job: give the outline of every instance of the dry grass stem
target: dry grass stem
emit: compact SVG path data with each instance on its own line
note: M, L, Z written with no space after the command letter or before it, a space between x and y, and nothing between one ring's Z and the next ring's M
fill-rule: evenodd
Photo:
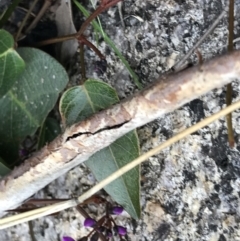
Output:
M169 147L176 142L204 127L216 120L239 108L240 108L240 101L239 101L209 117L206 118L202 121L196 124L181 132L175 136L144 154L130 163L121 168L115 172L107 178L96 185L88 191L76 199L65 201L48 206L9 217L0 220L0 229L8 228L9 227L38 218L72 207L74 207L81 203L99 191L111 182L118 178L133 168L145 161L150 157L157 154L165 148Z
M197 98L215 88L220 87L229 83L233 80L239 79L240 73L240 52L236 51L207 62L200 66L193 67L179 73L161 78L149 87L135 95L106 110L99 112L88 119L79 123L73 125L51 143L35 154L14 170L7 176L0 180L0 198L1 202L0 211L0 216L6 210L15 208L27 199L52 181L86 160L93 154L109 145L117 139L128 132L180 107L192 100Z

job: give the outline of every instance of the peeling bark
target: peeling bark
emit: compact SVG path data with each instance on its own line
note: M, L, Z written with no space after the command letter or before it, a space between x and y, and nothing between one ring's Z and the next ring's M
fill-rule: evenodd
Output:
M198 66L186 70L160 79L144 90L120 103L98 113L86 120L76 124L67 129L64 133L31 157L13 171L7 176L0 180L0 217L5 210L14 208L22 203L22 202L55 179L74 167L88 159L93 154L107 146L126 133L180 107L181 106L215 88L218 88L236 79L239 80L240 72L240 52L237 51L230 54L222 56Z

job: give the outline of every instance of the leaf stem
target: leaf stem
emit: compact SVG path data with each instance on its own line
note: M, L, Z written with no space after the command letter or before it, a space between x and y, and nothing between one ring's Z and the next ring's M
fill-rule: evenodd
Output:
M30 14L32 13L33 9L38 1L39 0L34 0L34 1L29 9L22 22L15 37L15 42L17 42L21 34L22 30L26 23L28 18L29 18Z
M34 234L33 225L32 221L29 221L28 223L29 229L29 233L32 241L37 241L35 235Z
M94 20L93 19L92 24L94 28L96 32L97 31L101 34L104 39L104 40L112 49L122 62L124 64L132 78L133 78L134 82L136 85L140 90L142 89L142 85L139 81L139 79L135 72L132 70L128 62L118 49L113 42L103 30L101 26L97 23L98 22ZM77 0L72 0L81 11L84 15L86 17L88 17L90 15L88 11L84 8L84 6L80 4Z
M85 38L86 37L80 36L82 37L78 37L78 40L79 42L84 44L90 48L97 54L100 59L105 59L105 58L101 52L99 51L97 47Z
M55 43L62 42L64 41L73 39L78 37L82 35L86 29L87 27L91 22L94 19L100 14L104 11L118 3L119 1L123 1L121 0L112 0L114 1L109 1L108 3L104 5L100 5L85 21L82 25L81 27L77 33L64 36L50 39L48 40L42 41L36 44L36 46L41 46Z
M26 34L36 26L36 25L39 21L46 11L51 5L53 1L54 0L45 0L43 5L42 7L33 21L28 27L25 32L25 34ZM33 5L35 5L34 3Z

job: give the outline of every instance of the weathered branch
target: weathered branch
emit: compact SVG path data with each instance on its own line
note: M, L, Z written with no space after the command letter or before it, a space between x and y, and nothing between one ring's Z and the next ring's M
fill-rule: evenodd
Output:
M76 124L67 129L62 136L60 136L33 156L27 160L19 167L13 170L11 174L1 180L0 201L0 214L5 210L13 208L17 206L22 202L49 183L69 170L87 159L99 150L107 146L126 133L155 119L173 110L215 88L221 87L235 79L239 79L240 73L240 52L238 51L227 55L219 57L202 65L191 68L179 73L161 79L146 89L116 105L108 109L98 113L86 120Z
M169 147L178 141L182 139L204 127L208 125L214 121L230 113L235 110L240 108L240 101L233 104L210 116L201 121L194 125L182 131L176 135L145 153L129 163L119 169L87 191L77 198L68 199L48 206L27 211L26 212L14 215L1 219L0 220L0 230L11 227L15 225L36 219L42 217L73 207L77 207L78 204L81 204L85 201L110 183L118 178L133 168L145 161L152 156L157 154L165 148Z

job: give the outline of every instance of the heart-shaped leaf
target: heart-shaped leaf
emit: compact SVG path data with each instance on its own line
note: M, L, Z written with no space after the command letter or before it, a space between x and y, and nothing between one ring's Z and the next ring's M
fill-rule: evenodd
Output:
M60 101L60 111L63 121L67 126L86 118L98 111L106 108L119 101L115 90L105 83L95 80L89 80L85 81L84 85L71 88L64 93ZM85 162L90 168L98 181L102 180L120 168L139 156L139 147L137 134L134 130L116 141L108 147L103 149L91 157ZM134 218L136 219L140 217L140 205L139 196L140 192L139 175L139 167L136 167L112 183L108 185L105 189L114 200L124 207L127 212Z
M24 69L25 65L23 60L15 50L14 47L14 41L12 36L6 31L2 29L0 29L0 97L7 93L7 92L13 85L19 75Z
M108 147L101 150L89 158L85 163L91 170L98 181L100 181L104 179L120 168L127 164L139 156L139 145L137 136L136 131L132 131L127 134L123 136L113 143ZM118 203L124 207L124 208L133 218L138 219L140 216L141 211L140 208L140 200L139 202L140 189L139 176L140 168L136 167L131 170L105 187L106 192L110 194L113 199Z
M98 111L106 108L118 102L118 97L116 91L108 85L102 82L96 80L90 79L85 82L84 85L80 86L73 87L67 90L62 96L60 102L60 111L64 125L68 126L85 119L94 113Z
M68 81L68 77L66 72L62 66L57 61L47 54L37 49L29 48L19 48L18 52L25 62L26 66L23 72L22 72L13 86L0 100L1 115L0 118L0 155L6 160L10 160L14 161L17 158L19 145L27 135L33 135L39 126L41 126L46 117L55 105L59 94L65 87Z

